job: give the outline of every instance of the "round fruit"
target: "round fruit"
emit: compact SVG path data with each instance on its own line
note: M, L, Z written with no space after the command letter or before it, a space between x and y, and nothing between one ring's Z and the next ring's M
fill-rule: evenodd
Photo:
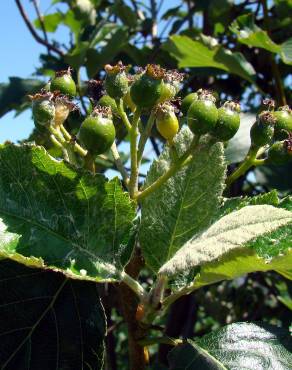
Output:
M171 141L177 133L179 129L179 123L174 111L174 108L170 105L165 105L160 108L157 113L156 120L156 126L158 131L162 137L169 141Z
M289 132L292 132L292 113L288 106L283 106L285 107L282 107L278 110L272 113L275 118L275 138L278 140L282 140L287 138Z
M268 111L263 111L263 112L259 114L256 120L256 121L251 128L250 133L251 141L251 145L255 148L259 148L268 144L271 142L274 134L274 127L275 119L272 113Z
M82 124L79 131L78 136L80 140L91 154L96 155L101 154L105 152L110 148L113 143L115 139L115 128L112 119L109 117L107 117L100 113L95 114L95 113L85 119Z
M111 110L112 114L117 116L119 115L117 107L115 100L108 95L103 95L98 101L98 105L102 106L103 107L109 107Z
M76 86L69 69L65 71L56 72L56 76L52 79L50 86L50 91L52 92L57 91L64 95L68 95L72 97L76 96Z
M181 106L181 110L184 115L187 115L188 110L193 102L198 99L198 95L195 91L195 93L191 93L185 96L183 100L182 101Z
M107 65L106 64L105 69L107 73L104 85L108 95L112 98L115 99L119 99L123 97L127 93L128 89L128 78L125 72L125 67L121 64L123 63L119 63L115 66Z
M289 143L288 144L286 140L282 141L278 141L273 144L269 149L268 152L267 163L272 164L281 165L292 161L292 150L290 150Z
M159 98L158 102L161 103L173 99L179 90L179 83L175 82L168 82L162 81L161 92L160 98Z
M55 116L55 107L53 102L47 97L41 97L34 100L33 101L32 106L32 110L34 122L37 127L37 125L44 126L48 126L54 122Z
M239 104L232 102L226 102L222 107L218 109L218 119L215 127L213 131L212 130L212 135L221 141L226 141L231 139L235 135L239 128L240 124L240 120L239 111L240 109Z
M194 134L202 135L211 132L214 128L217 122L218 116L218 111L215 105L215 98L210 93L205 93L200 95L198 99L193 102L190 107L187 114L187 121L189 126L191 130Z
M162 88L163 71L159 66L148 65L145 72L137 79L133 83L131 87L130 92L131 97L134 104L140 108L151 108L158 103L159 99L161 98L162 92L163 86Z
M127 130L119 114L115 100L110 97L111 96L105 95L99 99L98 104L102 107L107 107L111 109L113 122L115 127L116 132L116 136L118 139L122 139L126 136L127 132Z

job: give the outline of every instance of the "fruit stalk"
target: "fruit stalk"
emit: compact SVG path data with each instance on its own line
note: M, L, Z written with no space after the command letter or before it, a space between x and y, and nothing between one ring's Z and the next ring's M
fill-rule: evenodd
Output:
M245 159L237 169L237 170L232 173L226 180L226 186L228 187L236 180L241 176L249 169L253 166L256 165L262 164L262 161L256 159L258 152L258 148L255 148L251 147Z
M111 151L117 168L121 174L126 187L128 187L129 183L129 177L127 172L123 165L115 142L114 142L111 147Z
M143 154L148 137L149 138L155 119L155 112L156 111L152 110L148 120L145 128L141 134L141 135L138 146L138 155L137 160L138 158L138 163L139 165L142 159L143 155Z
M148 187L138 194L133 198L139 201L143 199L150 194L155 191L160 187L171 177L187 162L193 157L194 152L198 145L200 137L199 135L196 135L193 140L188 150L172 164L168 170L153 183Z
M140 117L141 109L137 108L134 114L134 115L130 132L130 143L131 165L131 173L129 186L129 190L131 198L134 198L138 190L138 169L139 171L138 164L137 142L138 134L139 136L138 128L138 124Z

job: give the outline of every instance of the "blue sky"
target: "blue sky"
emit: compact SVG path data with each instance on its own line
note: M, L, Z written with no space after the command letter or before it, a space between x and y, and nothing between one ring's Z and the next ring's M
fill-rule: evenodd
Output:
M7 82L9 76L16 76L25 78L31 76L37 66L39 66L39 54L45 51L45 48L34 40L25 25L19 13L14 0L2 0L0 8L1 12L0 19L0 33L1 55L0 82ZM28 136L33 127L33 123L31 119L31 111L26 111L17 117L14 117L14 112L11 112L0 118L0 143L6 140L14 141L15 142ZM31 0L21 0L30 19L34 20L36 16ZM38 0L43 13L50 12L50 8L51 0ZM58 27L57 36L58 41L66 40L67 33L65 27ZM168 0L164 2L169 7L178 5L181 1L177 0ZM58 7L67 6L58 3Z

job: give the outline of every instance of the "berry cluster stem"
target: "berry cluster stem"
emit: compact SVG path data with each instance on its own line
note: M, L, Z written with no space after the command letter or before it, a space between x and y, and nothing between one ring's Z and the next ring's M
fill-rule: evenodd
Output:
M124 182L127 187L128 187L129 183L130 180L127 172L126 169L125 169L119 154L116 143L114 142L111 147L111 151L117 168L121 174Z
M148 137L149 138L155 119L155 112L156 111L152 110L148 120L145 128L141 134L141 135L138 146L138 161L139 165L142 159L143 155L143 154Z
M258 154L259 150L258 148L251 147L244 160L241 164L226 180L226 186L228 187L248 170L253 166L260 165L264 163L264 161L262 160L257 160L256 158Z
M139 134L138 127L138 123L140 118L140 114L141 112L138 108L134 113L133 119L130 132L130 143L131 165L131 173L129 186L129 190L131 198L134 198L138 190L138 173L139 169L138 162L137 143L137 139Z
M127 115L124 109L123 102L123 100L121 99L117 99L115 100L116 102L117 108L122 120L126 127L128 132L131 133L131 131L132 127Z
M195 136L188 150L172 164L168 170L154 182L149 186L135 196L134 198L139 201L143 199L150 194L155 191L160 187L171 177L182 168L181 167L193 157L195 149L197 148L199 141L200 136Z

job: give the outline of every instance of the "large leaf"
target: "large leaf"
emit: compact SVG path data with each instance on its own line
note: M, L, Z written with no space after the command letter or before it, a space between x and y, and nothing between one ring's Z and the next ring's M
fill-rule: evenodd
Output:
M15 146L9 145L0 147L0 216L2 220L0 224L0 255L33 266L56 268L74 278L91 279L99 280L116 277L128 260L131 251L127 247L135 211L135 206L123 191L117 178L108 182L104 176L100 175L93 176L88 172L77 172L71 167L62 161L58 161L48 155L44 148L32 146Z
M168 358L171 370L195 370L199 369L210 370L245 370L249 369L256 370L286 370L291 369L292 359L292 341L288 330L265 324L243 323L235 323L222 328L196 340L190 340L171 351Z
M28 94L32 94L38 91L45 84L39 80L35 79L24 79L17 77L9 77L9 83L0 83L0 118L5 114L11 110L15 109L19 109L19 105L24 103L29 101L25 99ZM30 105L29 103L26 105Z
M211 67L233 74L237 75L251 83L255 83L255 71L242 54L237 52L233 53L219 45L212 47L207 46L201 41L193 40L187 36L175 35L170 37L170 40L162 47L166 50L175 58L178 60L178 64L180 68L191 67L195 68L202 67L206 68Z
M222 145L218 144L211 146L207 144L202 146L195 154L191 163L166 182L161 188L154 192L142 201L142 216L140 236L140 242L147 265L156 271L180 249L184 243L199 232L208 227L216 210L219 206L222 192L225 172ZM151 184L168 169L172 161L168 146L158 159L154 161L147 175L145 187ZM190 130L186 128L180 132L176 140L176 147L179 153L184 152L188 147L192 138Z
M239 210L226 215L214 224L204 233L200 236L192 239L188 242L160 269L159 273L171 276L184 271L188 271L196 267L206 265L204 264L214 262L216 267L222 264L217 262L218 259L223 257L228 258L231 253L242 248L249 242L256 239L265 234L277 231L280 228L292 222L292 212L279 208L268 205L256 205L254 206L247 206ZM232 262L235 256L232 255ZM288 229L292 229L289 224ZM285 251L288 248L284 246ZM256 267L253 271L257 271Z
M276 53L280 55L284 63L288 64L292 64L292 39L287 40L281 45L274 43L266 32L256 25L254 21L254 14L245 14L240 16L231 24L230 28L237 36L238 41L244 44L252 47L256 47L264 49L272 53Z
M32 269L8 260L1 260L0 265L0 365L2 370L28 369L32 370L71 369L83 369L88 368L98 370L103 366L105 326L104 312L94 283L69 280L60 274L36 269Z

